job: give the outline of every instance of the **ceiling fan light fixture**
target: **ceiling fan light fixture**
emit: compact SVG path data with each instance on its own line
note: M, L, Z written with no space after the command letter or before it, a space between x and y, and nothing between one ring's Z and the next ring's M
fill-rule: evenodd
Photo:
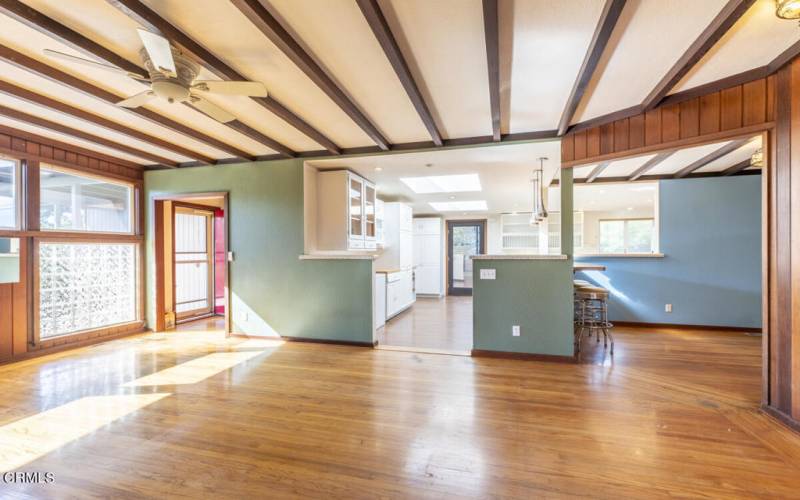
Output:
M776 8L776 16L782 19L792 20L796 20L800 19L800 0L775 0Z

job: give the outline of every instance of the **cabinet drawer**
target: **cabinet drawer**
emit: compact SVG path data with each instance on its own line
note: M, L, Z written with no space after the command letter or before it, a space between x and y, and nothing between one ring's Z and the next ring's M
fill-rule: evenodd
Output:
M349 248L352 249L364 249L365 247L365 242L363 238L351 238L349 241Z

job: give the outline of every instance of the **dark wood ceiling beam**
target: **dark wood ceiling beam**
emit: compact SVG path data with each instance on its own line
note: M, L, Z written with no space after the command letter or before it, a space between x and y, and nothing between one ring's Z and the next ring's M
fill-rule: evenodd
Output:
M0 80L0 92L26 102L77 118L103 128L129 136L183 156L209 164L214 163L214 159L139 131L117 123L100 116L88 112L4 81Z
M559 136L565 134L583 97L612 34L622 11L626 4L626 0L606 0L605 4L586 54L561 117L558 127Z
M4 12L33 29L37 30L58 41L74 48L94 59L103 61L121 68L129 72L148 75L147 69L134 64L77 32L16 0L0 0L0 12ZM285 146L237 120L223 124L230 128L244 134L265 146L287 157L292 157L296 154ZM195 133L194 138L240 158L251 160L254 156L226 143L186 127ZM188 103L182 103L188 107L194 110ZM202 140L200 136L207 138Z
M441 134L424 99L379 5L377 0L357 0L359 7L367 22L374 34L418 114L436 146L441 146L443 143Z
M653 158L650 159L641 166L634 171L627 179L627 181L635 181L658 165L673 154L674 154L674 151L669 151L656 154Z
M107 0L110 4L144 27L155 32L159 32L174 44L208 70L223 80L245 81L249 79L224 62L203 46L138 0ZM330 139L292 112L271 96L262 98L251 96L252 100L282 119L302 133L316 142L332 154L340 154L340 148Z
M367 118L356 105L332 79L258 0L230 0L238 8L246 18L289 58L292 62L324 92L383 150L389 150L389 143L379 130L376 125Z
M483 15L489 89L490 107L492 126L492 134L494 142L499 142L501 138L500 72L499 67L499 21L498 4L497 0L483 0Z
M603 162L598 165L594 168L586 179L586 183L591 183L595 181L604 170L609 166L610 162Z
M669 180L674 178L671 174L659 174L655 175L647 175L640 177L635 181L629 181L627 177L603 177L595 180L592 184L614 183L637 182L650 182L662 180ZM688 175L683 179L709 178L714 177L724 177L723 172L704 172L700 173L693 173ZM735 173L731 174L732 176L753 175L761 175L761 169L750 169L746 170L741 170ZM573 184L586 184L586 179L575 179ZM551 185L558 185L560 180L554 179Z
M675 178L682 178L695 171L705 166L718 159L723 157L739 148L748 142L751 138L746 138L733 141L713 151L680 170L672 176Z
M7 107L0 105L0 115L35 126L85 140L92 143L110 148L144 159L156 162L157 164L169 167L176 168L179 164L172 160L144 151L98 136L42 118Z
M113 105L125 98L95 86L85 81L17 52L6 46L0 45L0 59L27 71L49 80L104 101ZM229 153L236 157L249 160L253 158L250 154L212 137L206 135L188 126L165 117L158 113L142 107L137 108L120 108L140 116L156 124L167 128L215 148Z
M744 170L748 168L752 165L751 159L749 158L742 161L732 166L727 168L721 172L721 176L728 176L733 175Z
M670 91L702 58L753 4L756 0L729 0L723 8L701 34L690 46L649 94L642 103L643 110L650 110L657 106Z

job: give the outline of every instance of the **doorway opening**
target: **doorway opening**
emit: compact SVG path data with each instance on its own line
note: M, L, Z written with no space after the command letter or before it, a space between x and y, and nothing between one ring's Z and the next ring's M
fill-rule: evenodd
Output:
M224 320L226 334L230 333L228 285L227 206L227 193L202 193L159 196L153 200L156 260L156 331L173 329L177 325L199 320Z
M472 296L473 287L473 265L472 256L486 254L486 219L482 220L447 220L447 251L448 273L448 295Z

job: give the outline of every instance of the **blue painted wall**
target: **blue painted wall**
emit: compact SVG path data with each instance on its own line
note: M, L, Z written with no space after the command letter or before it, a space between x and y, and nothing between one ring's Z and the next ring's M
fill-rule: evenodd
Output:
M594 282L611 290L609 313L611 321L620 321L761 328L761 176L737 176L735 177L669 180L660 182L660 250L664 258L626 258L578 257L581 262L601 263L607 266L607 271L578 273L580 277ZM666 313L664 309L667 303L673 304L673 313Z

